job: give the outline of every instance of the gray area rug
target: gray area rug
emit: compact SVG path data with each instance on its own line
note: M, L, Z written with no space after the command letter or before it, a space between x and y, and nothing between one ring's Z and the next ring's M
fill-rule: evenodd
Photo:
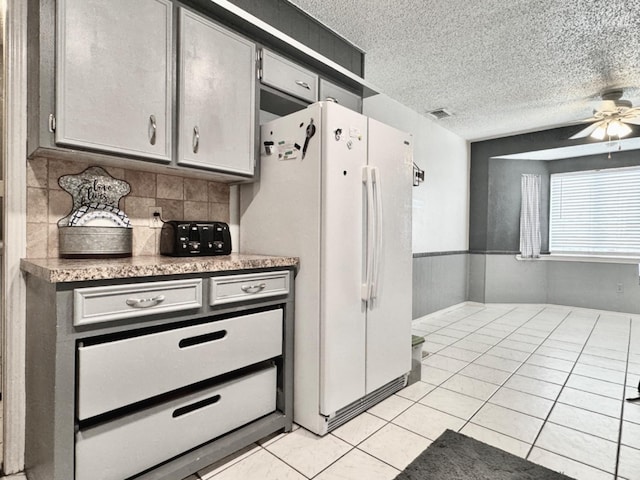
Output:
M522 458L453 431L447 430L423 452L402 472L394 480L574 480L569 477L528 461Z

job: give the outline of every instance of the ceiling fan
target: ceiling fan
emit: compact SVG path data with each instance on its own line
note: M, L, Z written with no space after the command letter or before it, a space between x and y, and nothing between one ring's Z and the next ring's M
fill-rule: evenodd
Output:
M594 116L584 121L587 122L595 122L592 124L570 137L570 139L577 139L589 136L599 140L604 140L606 137L619 139L628 135L632 132L632 128L627 124L640 125L640 107L633 107L630 101L621 99L623 93L623 89L613 89L602 92L601 96L603 101L598 109L594 110Z

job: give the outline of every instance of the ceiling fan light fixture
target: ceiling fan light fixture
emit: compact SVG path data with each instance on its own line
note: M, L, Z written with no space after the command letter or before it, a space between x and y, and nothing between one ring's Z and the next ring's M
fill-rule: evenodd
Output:
M616 137L620 138L628 136L632 132L631 128L620 120L615 119L609 122L607 129L607 136L612 137Z
M632 133L632 129L627 125L621 121L617 119L613 119L604 122L595 129L590 135L593 138L599 140L603 140L607 137L612 138L610 137L622 138L627 136Z
M589 137L602 141L608 137L609 139L613 138L620 139L633 133L632 125L640 125L640 107L634 107L630 101L621 99L623 93L622 89L611 89L600 93L603 101L598 109L594 109L592 117L584 121L592 123L568 138L574 140Z
M605 137L607 133L607 127L608 127L606 123L604 123L600 125L589 135L593 138L599 140L603 140Z

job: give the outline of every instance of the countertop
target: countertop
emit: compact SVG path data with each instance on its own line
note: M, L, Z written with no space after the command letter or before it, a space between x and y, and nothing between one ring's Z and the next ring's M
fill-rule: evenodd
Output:
M291 257L256 255L232 253L226 256L196 257L183 257L179 258L156 255L146 256L136 256L128 258L100 259L84 259L80 260L52 258L26 259L21 259L21 270L51 283L56 283L123 278L146 277L192 273L201 273L264 268L291 267L298 267L300 260L296 257Z

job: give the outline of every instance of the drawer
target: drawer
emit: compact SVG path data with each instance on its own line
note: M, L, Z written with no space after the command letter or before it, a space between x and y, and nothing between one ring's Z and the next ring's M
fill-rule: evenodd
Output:
M288 271L278 271L253 274L221 276L213 277L209 278L210 286L210 290L209 301L210 305L216 305L241 301L289 294L289 280L290 276Z
M262 50L262 71L261 82L284 92L303 99L311 103L317 101L318 76L310 71L294 63L267 50Z
M202 279L164 281L74 289L74 307L73 322L75 326L105 322L121 319L200 308L202 307Z
M362 100L359 95L334 84L323 79L320 79L319 92L319 100L323 101L326 100L331 100L345 107L357 112L361 113L362 109Z
M122 480L241 426L276 410L276 367L265 369L182 398L174 400L76 433L75 480Z
M282 354L283 317L281 308L167 331L105 343L78 347L78 381L77 414L81 420L170 391L268 359Z

